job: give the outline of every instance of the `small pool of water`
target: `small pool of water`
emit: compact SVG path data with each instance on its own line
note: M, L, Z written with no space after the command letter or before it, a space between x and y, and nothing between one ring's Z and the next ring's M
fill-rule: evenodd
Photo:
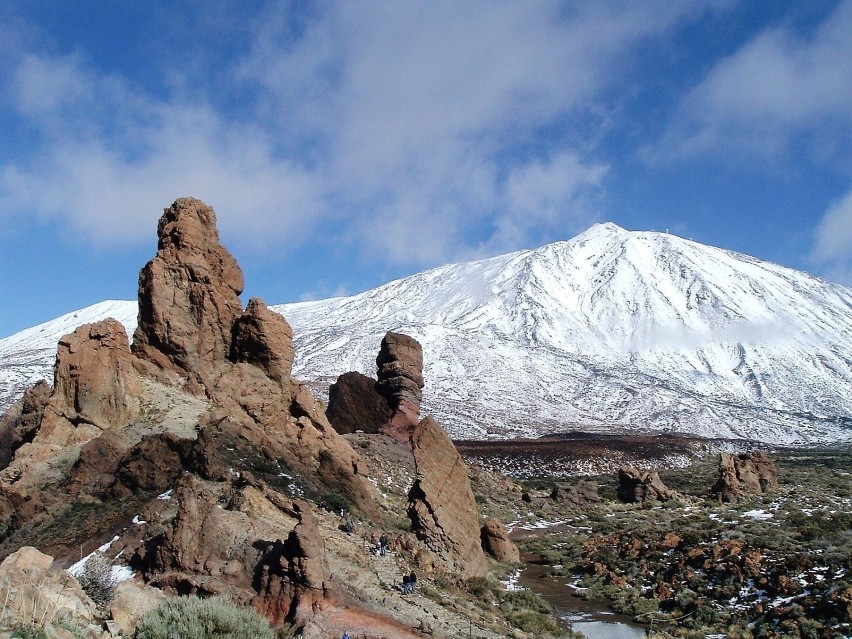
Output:
M549 566L531 563L537 557L525 557L526 565L518 580L518 584L538 594L554 607L557 618L565 627L584 634L588 639L645 639L645 627L632 621L630 617L613 613L603 601L586 601L574 595L570 587L565 583L567 579L548 576Z

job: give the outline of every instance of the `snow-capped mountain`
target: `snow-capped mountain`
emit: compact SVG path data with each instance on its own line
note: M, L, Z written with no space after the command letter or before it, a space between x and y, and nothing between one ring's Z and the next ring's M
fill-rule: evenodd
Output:
M297 358L293 372L322 394L339 374L353 369L373 375L380 338L390 329L412 335L424 345L425 361L424 409L437 417L454 437L476 438L541 434L575 429L608 431L678 431L716 437L745 437L774 443L852 441L852 289L764 261L660 233L627 231L613 224L601 224L569 241L479 261L441 267L350 297L275 306L293 326ZM0 402L6 404L29 382L48 373L58 337L83 322L112 315L132 331L135 325L135 302L105 302L0 340Z

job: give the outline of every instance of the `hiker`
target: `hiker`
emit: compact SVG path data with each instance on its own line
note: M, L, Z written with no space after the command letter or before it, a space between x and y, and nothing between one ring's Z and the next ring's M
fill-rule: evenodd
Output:
M343 634L341 639L351 639L350 635L349 635L348 631L345 631Z
M353 521L351 519L347 519L345 525L345 531L347 534L351 534L354 532L355 528Z
M409 580L410 592L414 592L416 588L417 581L417 577L414 571L410 572Z
M402 591L404 595L409 594L411 589L410 577L408 574L404 574L402 580Z
M379 540L380 552L380 556L384 557L386 554L388 544L388 540L387 536L383 533Z

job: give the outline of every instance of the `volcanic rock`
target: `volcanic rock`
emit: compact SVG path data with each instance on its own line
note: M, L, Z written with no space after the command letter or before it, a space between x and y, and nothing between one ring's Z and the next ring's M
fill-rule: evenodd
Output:
M711 490L711 494L717 495L721 501L735 503L743 496L749 494L760 494L769 490L778 488L777 470L772 459L764 452L750 452L734 455L727 453L720 453L718 478Z
M399 433L406 440L420 420L420 405L422 398L422 389L424 385L423 372L423 358L422 347L414 338L400 333L388 332L382 340L376 362L378 369L378 381L375 388L387 401L394 413L384 430L389 434Z
M576 485L558 484L555 485L549 497L558 502L571 505L580 508L584 508L601 502L598 486L596 483L589 481L580 481Z
M268 309L261 299L256 297L251 299L245 311L236 321L233 328L232 361L252 364L258 367L271 379L289 391L289 386L294 356L291 328L283 316Z
M16 404L12 405L0 419L0 469L5 468L11 461L16 450L22 445L32 440L41 422L47 401L52 391L51 387L45 380L41 380L34 385L26 389L22 398Z
M314 516L304 505L297 502L292 506L299 522L283 543L279 540L267 545L257 570L256 586L258 594L251 604L275 624L279 624L286 620L301 628L322 607L327 594L329 574L326 563L324 545Z
M233 257L219 242L215 213L212 208L193 198L180 198L164 211L158 225L158 250L156 256L140 271L138 325L134 336L133 353L166 371L174 371L187 381L188 389L200 390L199 385L208 387L231 352L232 332L236 320L243 313L239 296L243 289L243 274Z
M453 572L464 578L484 575L487 568L486 559L480 541L480 530L478 512L470 483L467 467L447 434L436 422L427 417L418 424L411 436L411 444L415 465L416 478L408 496L408 513L413 531L433 553L443 558Z
M677 493L667 488L660 478L657 471L641 471L632 466L624 465L618 471L619 483L617 490L618 499L627 503L643 503L649 501L665 502L676 497Z
M337 381L329 387L329 397L326 415L329 421L339 434L349 434L359 431L374 434L380 432L381 427L390 422L395 413L387 400L376 389L376 380L358 372L347 372L339 377Z
M520 561L520 554L518 548L509 538L508 531L503 523L495 519L489 518L484 523L481 529L481 542L483 550L500 562L517 563Z

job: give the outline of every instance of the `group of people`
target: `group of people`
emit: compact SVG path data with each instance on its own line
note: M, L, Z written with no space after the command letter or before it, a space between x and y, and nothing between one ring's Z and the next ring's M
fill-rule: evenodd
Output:
M417 582L417 578L416 573L412 571L409 575L403 575L402 582L402 594L410 594L414 592L416 588Z

